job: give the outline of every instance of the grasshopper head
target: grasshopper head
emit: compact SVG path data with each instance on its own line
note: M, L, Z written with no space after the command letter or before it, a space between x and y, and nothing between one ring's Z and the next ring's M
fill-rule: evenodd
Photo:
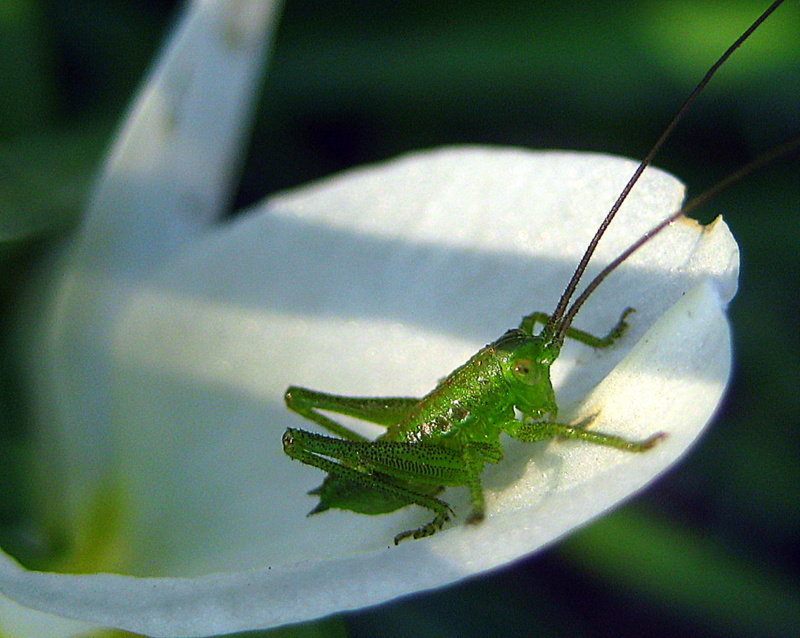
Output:
M498 343L499 349L504 352L503 363L504 374L514 400L514 406L526 416L536 418L549 415L554 419L557 414L557 407L550 377L550 367L560 353L560 344L554 342L541 336L531 336L517 330L508 332Z

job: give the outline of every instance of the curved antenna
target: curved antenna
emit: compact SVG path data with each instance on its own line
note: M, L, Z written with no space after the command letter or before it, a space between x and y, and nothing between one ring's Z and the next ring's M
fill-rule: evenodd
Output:
M764 166L780 158L800 149L800 134L793 138L764 152L750 162L694 198L679 210L666 218L645 233L598 273L575 300L566 312L557 332L554 338L563 340L567 329L583 304L604 279L631 255L668 226L682 216L703 205L708 201L740 180Z
M565 311L590 260L598 243L621 206L647 167L680 120L716 72L732 54L772 12L776 10L783 0L775 0L755 21L720 57L710 68L678 110L661 135L637 168L606 215L589 244L548 322L541 333L546 338L560 343L575 314L565 316Z

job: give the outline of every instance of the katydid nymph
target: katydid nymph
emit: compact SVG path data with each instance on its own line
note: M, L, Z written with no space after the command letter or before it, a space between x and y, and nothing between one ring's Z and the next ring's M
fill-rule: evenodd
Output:
M398 533L393 543L412 537L416 539L435 534L450 518L453 510L437 496L445 487L467 487L472 508L465 521L476 524L486 516L481 476L485 465L499 463L503 456L501 433L526 443L566 438L637 453L646 452L668 434L659 431L642 440L632 440L591 429L591 418L572 424L558 421L558 408L549 372L560 353L565 339L573 339L592 349L611 348L625 333L633 308L620 309L619 321L603 336L596 336L572 326L580 308L600 283L645 242L706 199L705 195L673 213L633 243L597 275L576 297L576 289L597 245L625 199L677 123L720 66L783 1L777 0L727 49L696 86L627 183L595 233L552 313L533 312L524 317L517 328L510 329L444 378L423 398L391 397L344 397L292 386L284 393L287 407L326 429L334 437L290 428L283 435L283 449L289 457L328 473L321 485L309 493L320 498L310 515L334 508L370 515L385 514L413 504L434 512L433 519L419 527ZM382 426L386 432L372 441L324 414L339 414Z

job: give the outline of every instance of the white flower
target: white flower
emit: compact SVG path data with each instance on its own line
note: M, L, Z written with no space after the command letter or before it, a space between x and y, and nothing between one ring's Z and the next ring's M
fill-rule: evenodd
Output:
M28 571L0 553L0 630L13 636L73 636L98 627L115 627L154 636L206 636L307 620L456 581L524 556L580 526L644 486L678 458L706 426L724 390L731 362L729 328L723 311L736 289L739 252L725 224L679 221L627 261L594 295L579 314L575 326L603 334L627 305L636 307L629 332L618 346L602 353L569 341L552 373L563 418L599 413L595 428L637 438L665 430L669 439L643 455L572 442L529 445L507 441L505 461L484 472L489 517L480 526L463 525L468 506L465 489L448 490L444 498L454 506L457 518L433 538L392 546L393 534L428 520L430 514L413 507L373 518L335 510L306 519L315 502L304 493L321 481L320 472L289 460L281 451L280 436L287 426L315 429L284 408L282 394L290 383L352 395L420 395L472 353L534 310L551 311L596 226L636 166L631 161L600 155L490 148L454 148L414 154L278 195L227 223L222 222L234 161L274 8L270 2L195 2L129 117L92 200L81 231L65 251L48 263L37 293L27 308L27 362L36 389L43 453L51 460L53 510L78 546L62 570L81 569L82 575ZM590 269L594 273L649 227L679 207L683 190L677 180L650 168L621 210Z

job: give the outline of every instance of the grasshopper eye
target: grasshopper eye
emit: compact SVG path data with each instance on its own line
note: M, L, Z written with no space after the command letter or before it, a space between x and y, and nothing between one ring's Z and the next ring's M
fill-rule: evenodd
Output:
M520 381L528 385L535 385L538 381L541 375L541 368L537 361L529 359L518 359L513 363L512 371L515 377Z
M514 370L515 374L524 376L529 373L532 361L528 360L521 360L516 362L514 366Z

